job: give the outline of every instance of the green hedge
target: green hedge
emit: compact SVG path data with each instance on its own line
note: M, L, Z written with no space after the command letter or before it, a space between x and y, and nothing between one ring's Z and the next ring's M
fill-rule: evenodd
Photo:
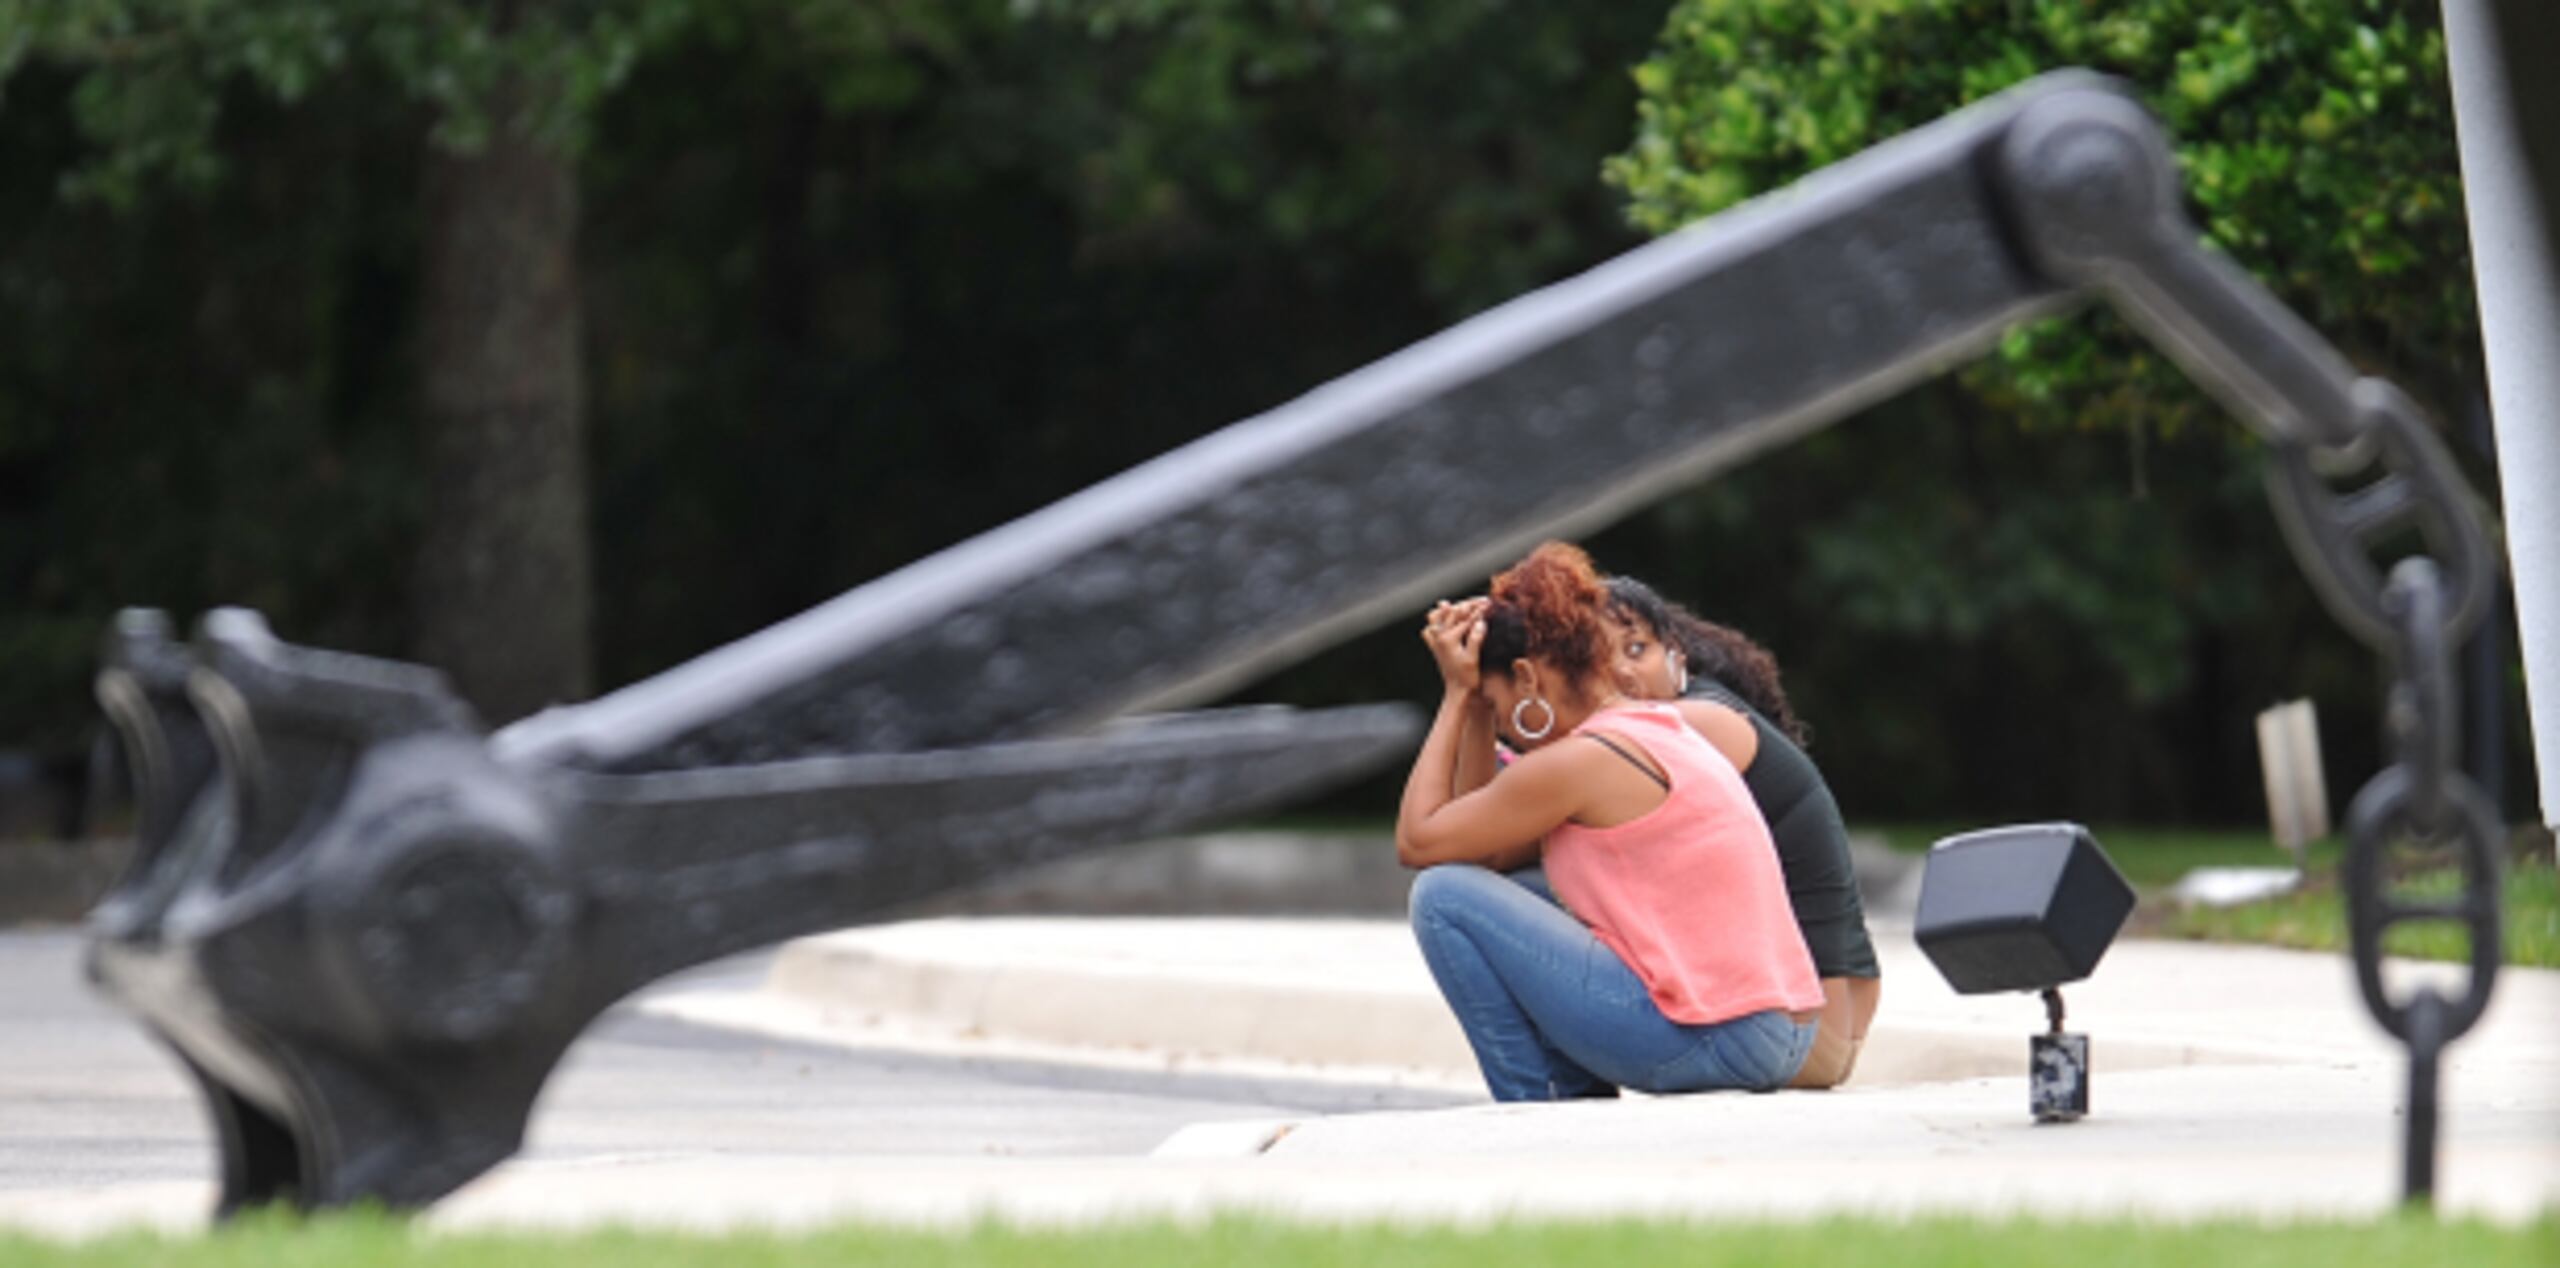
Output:
M2125 78L2173 131L2195 215L2211 242L2230 252L2357 360L2415 388L2441 411L2468 401L2478 377L2477 337L2439 6L2428 0L1680 0L1637 78L1642 97L1636 138L1606 169L1641 227L1664 233L2046 70L2081 65ZM2175 428L2213 412L2210 403L2120 326L2081 319L2019 331L1967 381L1990 402L2027 422Z

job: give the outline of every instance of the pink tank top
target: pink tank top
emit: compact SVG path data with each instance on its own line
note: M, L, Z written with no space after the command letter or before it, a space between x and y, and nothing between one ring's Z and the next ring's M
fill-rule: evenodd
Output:
M1598 711L1575 730L1574 737L1601 732L1652 757L1671 779L1671 790L1657 808L1618 826L1598 828L1567 823L1550 831L1544 846L1545 871L1559 899L1635 971L1667 1018L1686 1024L1715 1023L1769 1009L1804 1011L1822 1007L1824 996L1787 896L1772 838L1738 771L1669 705L1633 704Z

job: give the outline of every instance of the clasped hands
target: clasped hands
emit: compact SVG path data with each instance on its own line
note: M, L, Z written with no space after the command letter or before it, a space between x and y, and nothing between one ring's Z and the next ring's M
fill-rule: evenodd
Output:
M1482 595L1451 602L1438 602L1428 613L1421 634L1443 679L1446 691L1480 700L1479 654L1486 634L1485 614L1491 600Z

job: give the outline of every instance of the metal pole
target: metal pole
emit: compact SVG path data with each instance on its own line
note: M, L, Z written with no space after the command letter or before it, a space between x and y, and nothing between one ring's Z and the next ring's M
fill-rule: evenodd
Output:
M2560 826L2560 78L2530 68L2560 46L2560 7L2543 0L2444 0L2444 23L2504 505L2504 517L2535 748L2542 820Z
M2508 804L2508 753L2506 671L2506 632L2513 620L2513 605L2509 590L2503 586L2492 598L2489 612L2463 650L2468 699L2464 712L2471 729L2463 750L2464 762L2488 799L2504 813ZM2465 440L2473 454L2487 463L2491 478L2496 478L2497 448L2486 402L2475 397L2466 412Z

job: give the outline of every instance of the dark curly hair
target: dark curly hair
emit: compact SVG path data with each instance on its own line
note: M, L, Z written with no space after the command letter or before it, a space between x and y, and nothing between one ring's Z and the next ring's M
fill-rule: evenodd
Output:
M1626 576L1611 576L1604 582L1610 611L1649 630L1656 639L1678 647L1694 673L1718 683L1736 695L1800 747L1810 745L1810 731L1793 710L1782 687L1775 655L1738 631L1708 620L1665 598L1642 581Z
M1574 545L1553 541L1542 543L1515 566L1493 577L1488 593L1490 601L1485 614L1486 633L1479 651L1479 671L1509 677L1514 660L1526 657L1552 665L1579 689L1607 673L1612 638L1607 619L1608 592L1586 553Z

